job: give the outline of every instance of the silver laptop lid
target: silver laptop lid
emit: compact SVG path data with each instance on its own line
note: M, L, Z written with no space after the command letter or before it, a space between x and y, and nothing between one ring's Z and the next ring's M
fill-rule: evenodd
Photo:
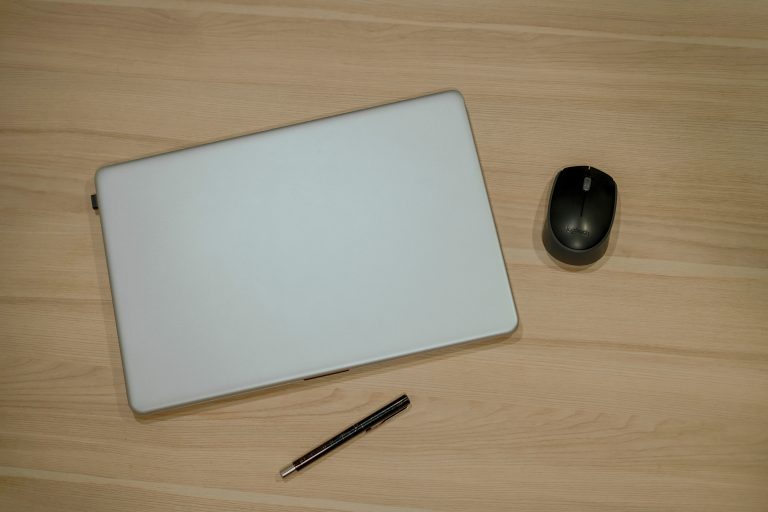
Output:
M450 91L105 167L97 172L96 185L129 401L135 412L144 413L330 372L439 347L510 332L517 326L517 317L463 98L458 92Z

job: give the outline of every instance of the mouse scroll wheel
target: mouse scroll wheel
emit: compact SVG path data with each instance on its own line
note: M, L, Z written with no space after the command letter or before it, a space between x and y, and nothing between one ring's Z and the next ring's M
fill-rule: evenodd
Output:
M592 179L591 181L591 177L587 176L584 179L582 187L585 192L590 190Z

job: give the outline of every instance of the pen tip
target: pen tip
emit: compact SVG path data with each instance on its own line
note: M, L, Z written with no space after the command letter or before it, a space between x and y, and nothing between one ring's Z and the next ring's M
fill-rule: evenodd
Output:
M285 467L286 468L281 469L279 473L282 478L285 478L296 470L296 467L292 464L289 465Z

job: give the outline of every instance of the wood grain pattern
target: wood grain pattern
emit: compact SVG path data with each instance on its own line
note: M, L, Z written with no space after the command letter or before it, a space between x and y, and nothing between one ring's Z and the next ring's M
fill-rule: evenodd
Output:
M0 510L326 510L349 511L502 510L629 510L754 511L768 509L768 4L759 1L641 2L590 1L374 2L118 0L0 2ZM133 417L126 402L98 218L88 206L94 171L101 165L452 87L465 94L521 318L521 328L508 339L440 351L152 417ZM549 181L558 169L586 162L612 173L620 187L620 213L607 258L579 273L554 262L543 249L540 236ZM405 390L414 400L410 412L289 481L279 481L276 471L295 456Z

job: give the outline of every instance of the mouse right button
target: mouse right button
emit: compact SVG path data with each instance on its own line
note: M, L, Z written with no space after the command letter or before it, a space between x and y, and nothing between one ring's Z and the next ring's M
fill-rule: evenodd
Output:
M616 185L614 181L608 174L593 168L591 175L591 186L584 205L583 214L590 224L591 238L594 243L599 243L607 236L612 224L615 213L616 197Z

